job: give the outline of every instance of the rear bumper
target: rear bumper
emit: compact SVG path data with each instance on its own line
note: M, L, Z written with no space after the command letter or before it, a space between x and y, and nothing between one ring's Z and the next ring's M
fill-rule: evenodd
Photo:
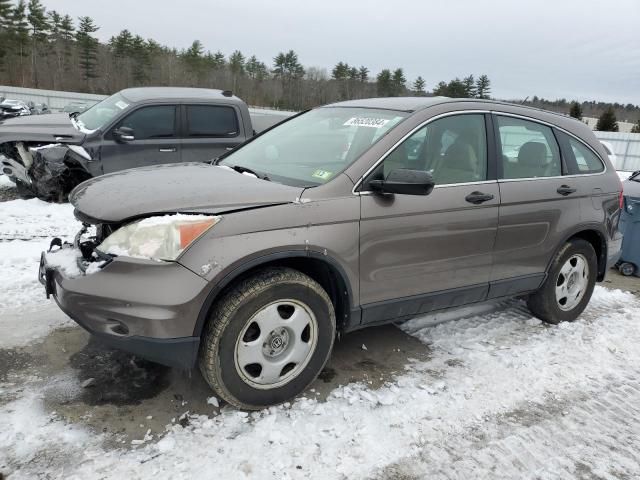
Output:
M179 264L132 259L115 259L101 270L90 275L67 276L61 269L50 265L44 253L40 262L39 278L48 296L52 295L60 308L79 325L108 345L165 365L182 368L192 368L196 363L200 338L193 335L198 314L206 296L207 284L205 280Z

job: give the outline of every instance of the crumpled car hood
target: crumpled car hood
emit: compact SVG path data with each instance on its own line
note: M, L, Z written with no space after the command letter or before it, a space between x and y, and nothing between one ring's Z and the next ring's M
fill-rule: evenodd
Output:
M61 114L31 115L11 118L0 121L0 141L32 141L52 143L62 142L79 143L84 139L85 134L74 128L67 113Z
M185 163L153 166L120 171L91 179L81 184L72 191L68 199L76 209L76 217L90 223L119 223L125 220L156 214L177 212L222 213L226 211L243 209L294 202L301 194L304 188L287 186L259 179L220 167L199 163Z

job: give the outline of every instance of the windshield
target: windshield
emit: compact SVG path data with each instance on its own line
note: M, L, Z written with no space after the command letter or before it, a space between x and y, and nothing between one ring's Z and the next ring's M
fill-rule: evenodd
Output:
M269 180L293 186L316 186L328 182L355 160L402 120L406 117L406 113L396 111L354 108L326 107L313 110L291 120L267 132L241 148L225 157L219 164L253 171L261 177L268 177Z
M98 103L76 117L76 122L81 129L92 131L99 129L109 122L122 111L129 107L129 103L121 94L117 93Z

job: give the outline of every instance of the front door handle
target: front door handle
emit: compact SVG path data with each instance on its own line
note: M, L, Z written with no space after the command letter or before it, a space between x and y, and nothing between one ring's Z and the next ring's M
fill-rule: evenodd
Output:
M560 195L566 196L576 192L576 189L571 187L567 185L563 185L557 189L557 193L562 194Z
M175 147L173 148L161 148L160 147L159 152L168 153L176 152L176 148Z
M475 191L465 197L466 201L473 204L478 205L487 201L494 199L494 195L490 194L485 194L479 191Z

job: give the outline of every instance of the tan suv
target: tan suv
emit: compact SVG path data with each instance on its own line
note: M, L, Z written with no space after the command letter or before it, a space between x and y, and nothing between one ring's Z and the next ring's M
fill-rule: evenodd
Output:
M525 296L534 315L550 323L574 320L586 307L595 285L619 256L621 238L617 228L623 189L602 145L584 124L564 116L505 103L437 98L381 98L338 103L305 112L251 140L213 164L175 164L124 171L89 180L71 194L77 218L97 229L79 233L75 245L42 256L39 277L63 310L82 326L111 345L168 365L191 368L197 364L216 393L237 407L253 409L283 402L303 391L316 377L329 357L337 333L410 318L440 309L509 296ZM76 256L78 270L68 262Z

